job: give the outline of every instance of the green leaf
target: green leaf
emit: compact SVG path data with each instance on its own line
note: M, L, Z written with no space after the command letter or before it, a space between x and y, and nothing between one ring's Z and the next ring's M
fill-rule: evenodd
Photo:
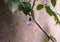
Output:
M23 10L23 12L25 15L29 14L30 11L26 6Z
M56 42L56 39L51 35L49 36Z
M56 13L57 17L58 16L60 22L60 14Z
M22 2L23 4L22 3L23 7L23 12L25 15L29 14L29 13L31 10L31 4L27 2Z
M33 9L32 11L31 9L31 13L33 20L35 20L34 13Z
M59 20L58 20L56 24L59 24L60 26L60 14L58 13L56 13L57 16Z
M23 6L22 4L19 4L19 7L18 7L20 11L22 11L24 7Z
M56 0L51 0L51 3L55 8L56 4Z
M38 10L42 10L40 9L44 8L44 5L40 4L38 4L36 9Z
M45 37L44 42L49 42L48 38L46 38Z
M16 3L17 2L13 2L13 0L6 0L5 2L12 13L14 13L18 8L18 4L19 6L18 2Z
M51 16L53 15L51 14L55 14L50 8L49 6L45 6L46 12Z
M52 11L49 6L45 6L46 11L50 16L54 16L55 21L58 21L58 18L56 14L54 14L56 13Z
M12 0L15 2L19 2L19 0Z

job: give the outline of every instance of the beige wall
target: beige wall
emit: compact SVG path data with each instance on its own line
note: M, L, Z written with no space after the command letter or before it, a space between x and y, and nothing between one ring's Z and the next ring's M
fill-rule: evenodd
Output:
M0 42L43 42L43 40L46 36L39 28L33 21L33 24L29 26L27 24L28 20L28 16L26 16L23 14L24 13L17 10L15 13L16 14L12 14L5 5L6 4L1 5L0 3L1 8L0 6L0 35L1 33L0 38ZM35 14L35 18L37 22L42 26L40 27L44 27L43 28L49 35L52 34L57 40L57 42L60 42L59 38L60 40L59 34L60 36L60 27L57 25L56 25L54 20L53 17L49 16L46 12L44 8L40 11L36 11L36 8L37 4L41 3L48 3L46 4L50 5L49 0L46 1L48 2L45 1L47 0L44 1L45 0L41 1L43 0L39 1L41 0L37 1L36 0L36 4L34 8ZM59 0L57 2L57 4L55 8L55 9L58 13L60 11L59 8L60 10L59 5ZM33 1L34 0L31 0L31 5ZM51 41L50 40L50 42L51 42Z
M58 36L60 33L59 29L60 27L57 25L56 25L54 20L53 17L49 16L46 12L45 9L43 9L40 11L36 11L36 8L37 4L42 3L42 4L46 3L49 5L50 5L50 0L47 0L47 2L46 1L46 0L44 1L40 0L38 1L36 1L34 9L35 13L35 18L37 22L42 26L40 27L44 27L43 28L49 35L53 35L57 40L57 42L59 42L60 40L59 39L60 37ZM21 25L22 31L19 30L19 32L23 33L22 40L21 39L17 41L26 42L43 42L43 40L46 36L45 35L38 27L34 22L31 26L28 26L26 23L27 23L27 20L23 18L24 19L21 20ZM57 9L59 0L58 0L57 5L55 9ZM19 37L19 34L16 35ZM31 2L32 5L33 0ZM26 20L24 21L26 22L22 21L22 20ZM23 22L25 23L25 24L23 24ZM23 17L23 15L21 16ZM18 12L17 11L17 13L18 13ZM22 26L23 26L23 27L22 28ZM21 34L20 33L20 35L21 35ZM27 36L26 37L26 35L27 35ZM51 42L51 41L50 40L50 42Z

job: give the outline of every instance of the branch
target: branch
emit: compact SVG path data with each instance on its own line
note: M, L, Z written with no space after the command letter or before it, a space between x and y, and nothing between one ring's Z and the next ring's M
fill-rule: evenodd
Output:
M34 20L34 21L39 28L45 33L48 38L49 38L54 42L56 42L45 32L47 31L43 30L41 26Z
M36 21L35 19L34 21L39 28L45 33L48 38L49 38L54 42L55 42L46 32L46 31L42 29L42 28ZM34 0L32 8L33 10L36 0Z
M35 4L36 0L33 1L32 9L33 9Z

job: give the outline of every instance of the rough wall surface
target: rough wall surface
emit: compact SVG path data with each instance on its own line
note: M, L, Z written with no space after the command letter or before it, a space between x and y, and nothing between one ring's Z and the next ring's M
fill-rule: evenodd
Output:
M29 26L27 25L27 22L28 22L28 17L24 15L23 15L23 12L17 11L15 12L15 14L13 14L9 10L4 3L1 3L1 2L3 2L2 0L0 2L1 4L0 4L0 42L43 42L43 40L47 36L39 29L39 27L33 22L33 24ZM34 8L34 11L35 11L35 18L37 22L41 25L41 27L43 27L43 28L48 34L51 34L54 35L55 38L57 39L57 42L60 42L60 40L59 41L60 37L59 37L59 34L60 34L60 27L59 26L56 26L55 22L52 17L51 17L46 12L44 8L41 11L36 11L36 5L40 3L47 3L45 2L46 0L45 1L41 1L40 0L36 2L36 4ZM57 6L55 7L55 10L58 10L57 12L59 12L59 9L60 9L59 7L59 0L57 1L58 4L57 4ZM31 0L31 4L32 4L33 0ZM47 2L49 4L49 0ZM26 0L27 1L27 0ZM59 9L58 8L59 8Z

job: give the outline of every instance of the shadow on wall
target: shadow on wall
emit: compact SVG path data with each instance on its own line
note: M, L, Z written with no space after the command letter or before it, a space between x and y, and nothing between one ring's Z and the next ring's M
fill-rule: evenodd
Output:
M16 32L16 28L14 28L14 27L16 23L14 24L15 23L11 21L14 21L14 18L12 14L6 6L3 1L4 0L0 0L0 42L15 42L12 40L14 40Z

